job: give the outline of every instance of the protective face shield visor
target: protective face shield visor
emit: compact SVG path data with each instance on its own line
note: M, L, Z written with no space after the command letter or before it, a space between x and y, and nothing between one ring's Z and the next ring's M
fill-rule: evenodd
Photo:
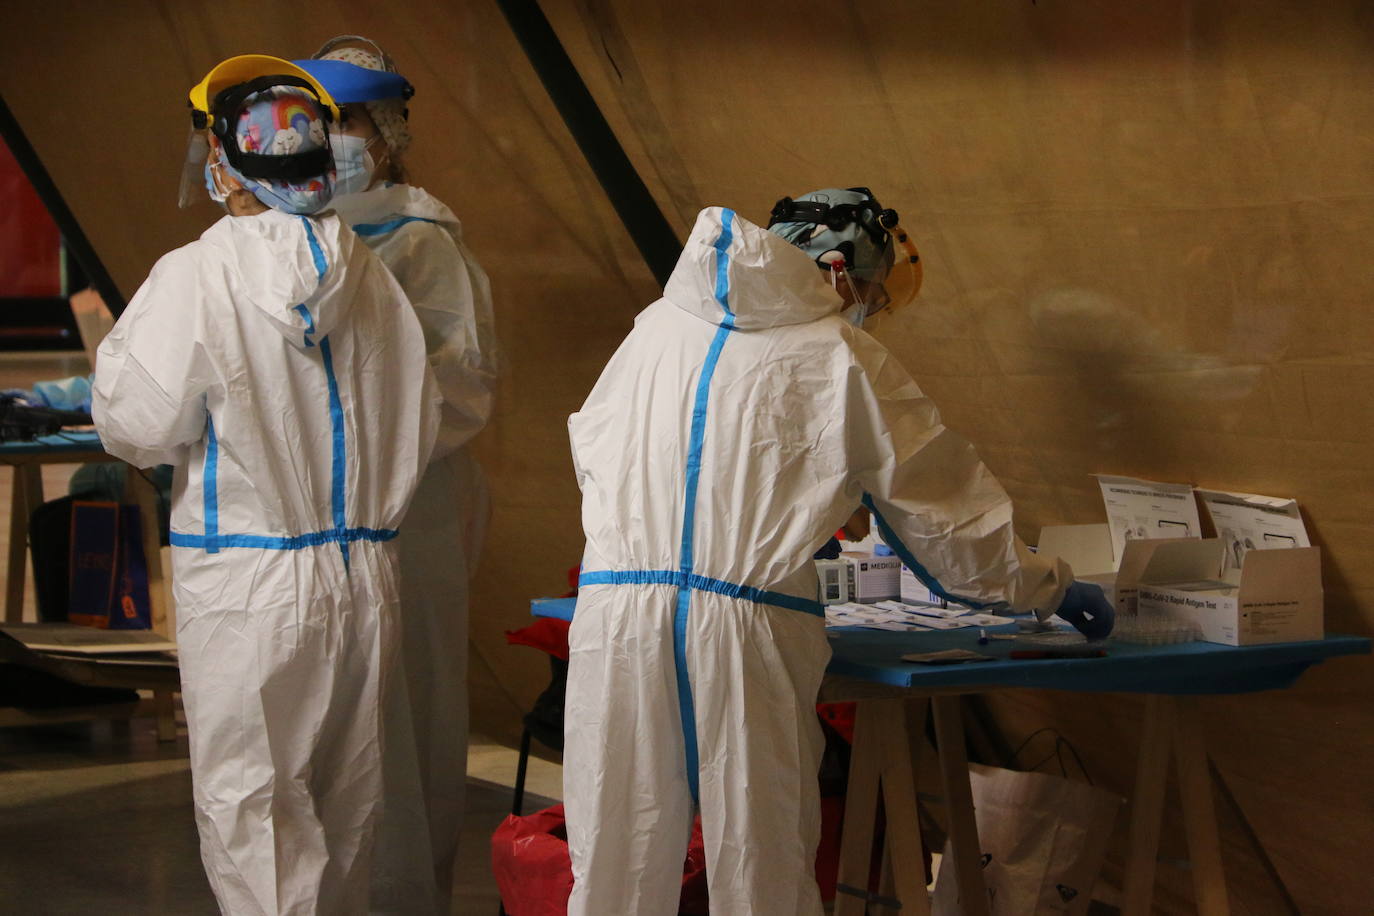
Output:
M265 55L242 55L224 61L211 70L189 93L192 124L180 182L178 201L180 208L188 207L205 193L205 171L209 147L209 131L220 140L220 155L244 176L264 180L297 181L323 174L332 167L332 155L328 148L297 154L276 155L242 152L234 135L234 117L248 98L267 89L286 86L304 88L319 104L327 127L340 121L339 108L328 92L313 76L288 61Z
M768 228L812 256L819 268L831 272L831 282L848 298L862 305L858 318L893 312L914 300L922 283L922 267L917 249L907 233L900 227L896 210L883 209L870 190L861 188L817 191L795 200L785 197L774 205Z

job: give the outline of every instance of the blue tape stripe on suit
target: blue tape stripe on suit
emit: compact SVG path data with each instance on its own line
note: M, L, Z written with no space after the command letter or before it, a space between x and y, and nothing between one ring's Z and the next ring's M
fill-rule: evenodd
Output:
M413 216L403 216L382 223L370 224L359 224L352 226L352 230L360 236L372 236L386 234L408 223L414 222L437 223L436 220Z
M670 570L606 570L585 572L579 576L578 587L601 585L671 585L686 590L692 589L720 594L760 604L774 606L819 617L824 617L824 608L819 602L791 595L728 582L699 575Z
M207 440L202 481L204 521L206 531L205 540L205 549L208 554L218 552L218 501L217 480L218 446L212 418L207 415Z
M315 325L313 317L306 306L303 304L298 304L294 309L302 315L306 323L306 328L304 334L304 346L308 348L315 346L314 342L310 338L315 332Z
M359 541L378 542L391 541L399 533L394 529L351 528L347 529L332 529L293 536L270 536L246 534L219 535L215 538L218 548L244 548L274 550L298 550L328 544L346 544ZM172 532L170 536L171 546L178 547L208 549L207 536Z
M346 498L345 489L347 469L346 460L345 421L337 379L334 371L329 337L327 335L319 342L327 380L332 434L331 479L331 500L334 528L341 530L346 527ZM348 541L340 543L345 566L349 563Z
M319 343L328 387L332 438L331 471L331 505L334 530L346 530L346 476L347 472L345 419L332 358L332 351L328 334ZM322 283L328 268L327 259L317 239L310 219L301 216L317 273L317 280ZM346 569L349 564L349 541L345 539L339 542ZM314 325L306 310L309 327L307 333L314 333Z
M914 555L888 524L876 506L871 494L865 493L862 499L863 504L868 508L877 522L884 541L923 584L932 592L946 600L978 610L990 609L993 604L955 595L947 591L927 569L917 561Z
M305 229L315 268L317 272L317 280L322 282L327 271L327 260L317 239L310 219L304 216L299 216Z
M699 378L692 415L687 462L680 564L681 571L690 576L693 570L695 514L710 386L725 341L733 329L733 314L728 305L729 279L728 249L732 239L733 211L724 208L721 212L721 232L713 246L716 253L716 275L715 298L726 313L711 344ZM673 633L675 669L681 719L686 751L687 776L694 804L699 802L699 758L694 707L686 656L687 629L692 588L679 588Z

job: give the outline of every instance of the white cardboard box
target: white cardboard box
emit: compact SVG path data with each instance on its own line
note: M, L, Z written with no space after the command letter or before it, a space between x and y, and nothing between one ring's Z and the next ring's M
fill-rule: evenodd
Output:
M1194 538L1128 540L1124 542L1123 555L1118 566L1112 552L1112 534L1109 524L1047 526L1042 531L1036 552L1048 556L1058 556L1070 564L1077 579L1100 585L1120 616L1134 616L1137 612L1138 585L1152 558L1161 545L1183 542L1196 543Z
M849 603L852 589L853 569L845 559L823 560L814 560L817 572L819 588L818 600L824 606Z
M1185 541L1160 549L1140 580L1137 605L1141 616L1170 616L1198 624L1204 641L1237 646L1322 639L1324 635L1324 606L1319 547L1308 547L1247 551L1241 570L1222 578L1226 546L1219 538L1200 541Z
M900 569L899 587L900 591L900 600L905 603L914 603L946 608L947 602L943 597L930 589L907 567L903 564Z
M845 553L840 556L849 562L852 570L850 601L865 604L898 599L900 595L900 574L901 562L897 556L855 555Z
M1125 545L1132 540L1198 538L1201 534L1197 503L1190 484L1178 484L1099 474L1095 475L1099 483L1111 533L1113 555L1119 560L1125 556Z
M1226 548L1224 571L1229 574L1241 568L1248 553L1253 550L1294 548L1311 546L1296 500L1197 488L1196 493L1212 521L1216 532Z

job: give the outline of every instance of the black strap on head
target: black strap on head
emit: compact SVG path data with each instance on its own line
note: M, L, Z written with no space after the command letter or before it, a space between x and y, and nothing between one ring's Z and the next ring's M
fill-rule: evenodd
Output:
M229 87L217 94L212 102L210 129L219 140L226 159L231 166L244 176L259 179L296 182L324 175L333 165L332 153L328 146L328 134L326 130L326 146L305 152L280 155L247 152L240 149L235 131L238 116L248 98L266 90L287 86L304 88L315 99L326 124L332 122L332 114L309 82L299 77L288 75L268 75Z
M814 223L836 231L850 224L858 224L880 248L886 248L889 242L889 231L898 225L899 219L897 212L891 209L884 209L867 187L855 187L846 189L864 195L867 199L856 204L832 204L815 201L796 201L789 197L782 198L774 205L768 226L786 222Z

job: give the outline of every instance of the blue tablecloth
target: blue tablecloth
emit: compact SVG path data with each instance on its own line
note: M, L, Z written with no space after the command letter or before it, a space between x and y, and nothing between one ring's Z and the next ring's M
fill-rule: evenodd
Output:
M40 437L31 441L13 441L0 443L0 462L7 455L26 455L71 452L89 452L93 450L104 450L97 433L93 430L63 432L55 435Z
M1369 638L1333 635L1319 641L1238 647L1199 642L1153 647L1110 642L1107 658L1015 660L1006 657L1017 646L1016 642L995 640L984 646L978 646L978 629L898 632L848 628L828 628L833 654L828 673L889 685L916 689L1024 687L1094 692L1124 692L1158 694L1221 694L1250 692L1288 687L1311 665L1333 657L1371 653ZM931 666L901 661L901 655L961 648L997 657L998 661L942 666ZM535 615L572 620L576 598L533 600L532 611ZM1014 631L1015 627L999 627L988 632Z

